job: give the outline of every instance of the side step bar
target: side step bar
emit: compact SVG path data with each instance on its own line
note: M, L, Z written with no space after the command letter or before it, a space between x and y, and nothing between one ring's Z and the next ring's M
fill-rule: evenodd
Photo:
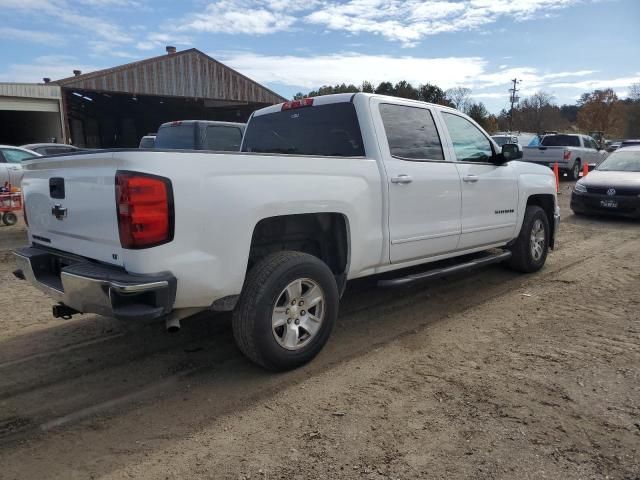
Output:
M383 287L397 287L428 279L433 279L448 275L464 272L492 264L502 262L508 260L513 254L507 250L500 253L490 255L463 263L447 267L439 268L419 273L392 279L387 279L378 281L378 286Z

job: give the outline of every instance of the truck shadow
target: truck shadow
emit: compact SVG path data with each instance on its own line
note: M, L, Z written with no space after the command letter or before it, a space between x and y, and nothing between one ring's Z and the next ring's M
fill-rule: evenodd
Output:
M477 272L451 278L424 282L408 287L392 289L378 289L373 278L351 282L344 296L338 321L332 337L320 356L306 366L293 372L276 375L262 370L247 361L234 346L229 314L202 314L183 322L183 327L178 334L167 334L161 324L146 325L136 330L125 329L115 320L91 315L0 341L0 401L3 406L0 416L0 442L90 419L97 414L122 414L143 404L169 400L183 394L186 385L198 384L209 398L224 399L213 410L220 413L258 395L268 394L272 387L298 381L401 336L477 303L506 289L514 288L517 275L496 265ZM234 402L227 403L231 391ZM188 416L181 419L188 424Z

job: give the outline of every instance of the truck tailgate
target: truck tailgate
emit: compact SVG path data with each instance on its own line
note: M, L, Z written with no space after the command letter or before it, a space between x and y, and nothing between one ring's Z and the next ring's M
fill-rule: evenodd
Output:
M557 146L541 146L539 147L524 147L523 152L523 161L526 161L542 163L546 162L550 164L554 162L562 162L564 153L567 147Z
M25 177L22 184L31 241L37 244L116 265L122 265L122 259L116 211L115 190L115 177L117 166L112 152L60 156L25 162Z

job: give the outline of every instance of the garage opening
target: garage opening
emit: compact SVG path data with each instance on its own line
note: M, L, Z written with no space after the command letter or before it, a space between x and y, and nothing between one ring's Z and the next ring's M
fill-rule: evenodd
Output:
M20 111L0 110L0 124L2 127L0 130L0 144L17 145L21 145L31 143L54 142L60 142L62 135L60 124L60 113L46 112Z
M137 148L142 136L157 132L158 127L165 122L180 120L213 120L239 122L246 122L252 112L269 104L203 99L192 99L180 97L164 97L145 95L137 95L64 88L63 93L69 124L71 143L79 147L98 148Z

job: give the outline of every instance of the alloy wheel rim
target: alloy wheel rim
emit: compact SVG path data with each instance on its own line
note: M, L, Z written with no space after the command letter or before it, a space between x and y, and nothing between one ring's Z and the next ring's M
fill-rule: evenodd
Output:
M546 239L545 235L545 231L543 223L540 219L536 219L534 223L531 231L530 244L531 252L532 256L535 261L539 261L543 256Z
M303 348L317 335L324 319L325 309L325 294L319 284L310 278L301 278L293 281L284 288L276 300L272 314L272 332L275 339L282 348L294 351Z

